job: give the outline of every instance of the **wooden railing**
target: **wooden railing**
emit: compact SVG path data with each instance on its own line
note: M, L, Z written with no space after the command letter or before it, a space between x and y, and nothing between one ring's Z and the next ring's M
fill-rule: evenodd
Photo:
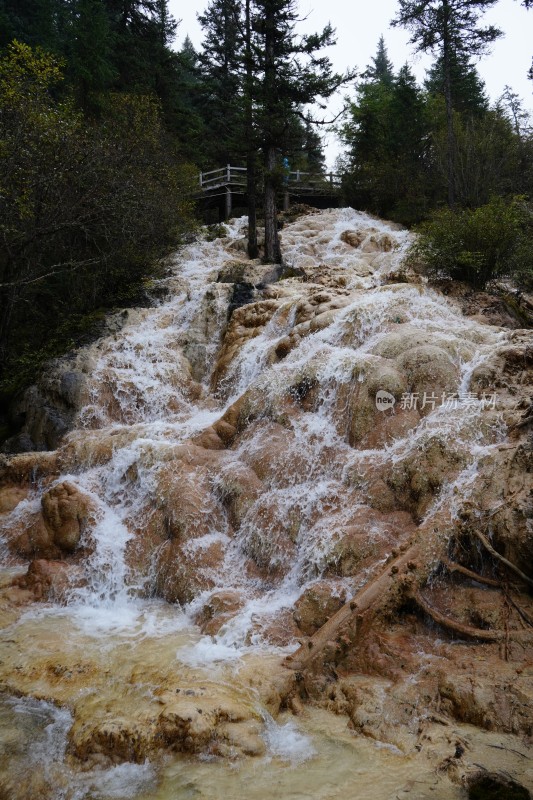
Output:
M226 167L206 172L199 173L199 182L200 188L204 191L209 191L217 188L229 186L246 186L246 175L247 171L245 167L234 167L228 164Z
M338 190L341 185L341 176L335 173L324 174L307 172L298 170L286 173L283 177L283 182L288 191L296 190L304 192L314 192ZM209 192L220 188L237 189L246 187L247 171L245 167L235 167L230 165L221 168L199 173L199 187L202 192Z

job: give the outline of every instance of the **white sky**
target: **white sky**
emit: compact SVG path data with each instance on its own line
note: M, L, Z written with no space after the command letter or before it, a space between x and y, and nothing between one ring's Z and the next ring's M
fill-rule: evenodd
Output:
M423 56L415 56L408 42L408 33L403 28L390 28L390 22L397 13L398 0L327 0L299 0L301 17L307 17L296 29L301 32L319 32L329 21L336 30L337 45L325 50L337 70L341 72L350 67L363 71L375 54L380 35L384 35L389 57L397 71L407 60L420 81L424 78L426 69L433 59ZM494 24L506 34L492 46L491 55L482 59L477 66L491 100L497 100L507 84L522 98L525 108L533 114L533 82L526 78L533 54L533 9L527 11L518 0L500 0L494 8L483 17L482 24ZM195 15L206 8L208 0L169 0L170 11L177 20L181 20L177 34L176 44L180 45L187 34L199 50L203 36ZM333 133L328 133L325 138L328 163L331 167L340 147ZM333 110L341 108L341 98L330 103ZM349 88L344 93L354 93Z

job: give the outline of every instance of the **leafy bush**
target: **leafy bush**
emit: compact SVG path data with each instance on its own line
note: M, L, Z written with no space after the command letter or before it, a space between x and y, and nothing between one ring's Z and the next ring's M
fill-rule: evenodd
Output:
M473 210L467 209L458 210L444 209L434 212L431 218L417 227L418 237L407 257L408 262L417 266L434 278L445 277L466 282L478 289L482 289L492 278L513 277L524 289L533 286L533 210L521 196L508 199L494 196L489 203Z

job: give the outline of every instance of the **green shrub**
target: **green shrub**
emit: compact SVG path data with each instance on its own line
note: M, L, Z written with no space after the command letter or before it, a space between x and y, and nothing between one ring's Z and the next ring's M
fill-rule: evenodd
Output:
M435 212L429 220L418 227L418 237L407 257L408 262L416 264L434 278L445 277L466 282L480 290L492 279L504 277L514 278L524 289L533 286L533 210L521 196L508 199L493 196L490 202L473 210L467 209L458 210L444 209Z
M62 78L61 67L51 54L14 41L0 57L0 398L19 385L44 358L66 350L83 333L84 321L97 312L142 301L145 279L158 273L158 260L174 250L195 225L191 192L196 180L196 169L181 162L176 144L164 130L159 104L153 97L139 94L107 93L98 121L86 119L68 96L55 97Z

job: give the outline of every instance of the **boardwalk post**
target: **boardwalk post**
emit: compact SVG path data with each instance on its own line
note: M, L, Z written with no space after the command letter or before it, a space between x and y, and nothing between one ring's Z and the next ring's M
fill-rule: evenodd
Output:
M225 208L225 220L227 221L230 219L232 211L232 202L231 179L231 165L227 163L226 172L226 179L227 185L226 185Z
M231 187L227 185L226 189L225 204L225 218L227 222L230 219L232 211L232 196Z
M289 211L290 203L290 201L289 192L287 188L284 192L283 205L283 209L285 212Z

